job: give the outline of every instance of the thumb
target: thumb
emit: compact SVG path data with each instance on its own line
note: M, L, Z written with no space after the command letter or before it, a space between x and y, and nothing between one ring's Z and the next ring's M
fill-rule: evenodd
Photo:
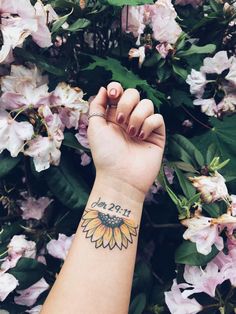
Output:
M107 96L107 92L105 88L103 87L101 87L98 92L98 93L95 98L94 98L90 104L89 109L89 114L102 114L106 115L107 101L108 101ZM89 120L89 125L93 125L97 126L106 124L106 117L96 116L92 116Z

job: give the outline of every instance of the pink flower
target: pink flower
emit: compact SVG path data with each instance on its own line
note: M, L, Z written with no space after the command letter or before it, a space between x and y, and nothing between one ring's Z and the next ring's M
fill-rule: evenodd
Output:
M196 247L198 252L202 254L206 255L210 253L212 249L212 246L214 243L218 250L222 250L224 246L223 239L223 238L219 236L219 228L217 223L212 223L212 218L200 216L189 219L185 219L180 222L188 228L185 232L184 231L183 237L185 240L189 240L196 243Z
M171 44L175 44L182 31L182 30L178 24L175 20L177 16L177 14L171 2L171 0L159 0L153 5L155 6L153 10L152 11L152 15L151 19L152 21L153 37L161 43L166 42Z
M189 179L191 180L193 185L201 194L201 198L202 198L204 202L209 203L215 202L215 201L224 199L228 197L228 191L226 186L224 177L221 175L216 171L213 176L202 176L191 178Z
M204 0L175 0L175 4L178 5L184 6L189 4L193 6L192 7L196 8L201 5L202 5L203 1Z
M156 50L158 51L161 56L161 57L165 59L168 56L169 52L173 51L173 48L169 43L165 42L166 43L161 43L156 46Z
M201 106L201 111L207 115L210 116L216 116L217 118L218 108L214 99L215 98L211 98L209 99L195 99L193 102L193 104L197 106Z
M36 314L40 314L40 312L42 309L42 305L38 305L34 307L29 310L26 310L26 313Z
M16 14L22 17L30 17L34 16L35 12L33 7L31 4L30 0L17 0L19 1L11 0L0 0L0 12L1 14L4 13Z
M21 194L23 196L24 200L19 200L18 203L20 207L23 212L22 214L22 218L27 220L28 219L34 219L39 220L42 218L45 211L45 210L53 200L48 198L49 197L41 197L37 199L33 197L27 195L25 192Z
M83 166L87 166L89 163L90 165L91 159L92 161L91 157L84 152L81 154L81 165Z
M230 195L231 201L231 207L232 215L235 216L236 216L236 195Z
M188 75L186 81L190 86L190 92L195 95L199 98L202 97L207 82L206 77L207 76L203 73L194 69L192 69L191 72L192 73Z
M215 73L220 74L225 70L229 68L230 68L230 60L228 59L227 52L225 51L218 51L212 58L210 57L205 58L203 62L203 66L200 69L201 72L206 73Z
M25 235L15 235L13 237L8 245L8 256L6 257L1 265L1 270L2 268L5 272L6 271L11 268L15 267L18 261L21 257L35 258L36 254L36 243L33 241L29 241L25 239Z
M182 126L186 127L187 128L191 128L193 126L193 122L191 120L187 119L182 122Z
M187 285L182 284L178 285L175 279L172 286L171 291L165 292L165 301L171 313L172 314L195 314L199 313L202 309L202 306L193 298L191 299L184 297L180 290L180 288L182 288L186 286Z
M58 108L59 116L64 126L69 129L71 128L78 129L79 122L81 114L81 111L79 110L62 107L60 107Z
M230 93L226 95L217 106L219 111L224 113L225 112L235 112L236 106L236 94Z
M3 302L9 294L11 292L16 288L19 283L17 279L12 275L7 273L1 272L0 273L0 301Z
M84 114L83 114L80 119L79 124L78 133L75 134L75 136L78 141L82 146L86 148L90 148L87 135L88 123L88 116Z
M236 57L232 56L229 60L230 62L229 73L227 74L225 78L231 83L232 83L233 86L236 86Z
M139 67L141 67L145 59L145 48L146 47L142 46L138 48L132 48L130 49L128 54L129 58L129 59L138 58L139 62Z
M185 265L184 277L185 281L189 284L189 288L193 288L192 289L188 289L181 293L185 297L187 297L195 293L199 293L203 292L208 294L209 296L214 297L215 295L215 291L216 287L224 281L224 279L221 272L220 271L219 267L214 262L211 262L207 264L207 266L203 270L201 267Z
M43 104L49 104L51 95L48 92L48 80L47 76L42 76L41 72L34 65L31 69L22 66L11 65L11 72L9 76L2 77L1 80L2 85L1 86L3 94L0 99L3 108L10 110L19 108L24 107L31 107L37 108Z
M18 122L11 118L11 116L6 111L2 110L0 110L0 154L3 150L7 149L10 153L12 157L16 157L23 149L25 141L30 140L32 137L34 133L33 127L30 123L26 122Z
M48 283L46 282L44 278L41 278L40 280L28 288L23 290L17 290L17 293L19 293L19 295L14 297L14 301L16 304L28 306L32 306L36 301L40 294L48 289L49 287Z
M59 240L52 239L52 240L48 242L47 247L48 253L54 257L57 258L65 260L66 257L68 253L70 246L71 246L74 235L67 237L67 236L63 234L59 234L58 239Z

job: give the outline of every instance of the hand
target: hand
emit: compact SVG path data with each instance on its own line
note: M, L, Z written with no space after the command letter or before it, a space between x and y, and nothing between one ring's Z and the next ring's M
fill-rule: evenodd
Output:
M159 172L161 164L165 142L165 128L163 119L160 114L154 114L154 107L152 101L146 99L140 100L139 92L135 89L128 89L124 91L121 85L117 82L113 82L108 85L106 90L103 86L95 98L90 105L90 114L95 113L102 113L106 115L106 118L94 116L89 119L88 137L96 169L97 175L107 179L109 183L114 180L118 184L124 183L136 189L144 195L146 194ZM114 105L108 108L109 103Z

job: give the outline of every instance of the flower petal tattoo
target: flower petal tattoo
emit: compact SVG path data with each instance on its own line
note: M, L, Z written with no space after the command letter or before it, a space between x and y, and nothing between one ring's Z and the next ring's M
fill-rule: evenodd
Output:
M82 217L82 224L83 232L86 233L86 238L90 238L91 242L94 242L96 248L102 247L104 248L108 247L111 251L114 247L118 247L121 251L123 247L127 248L129 243L133 243L133 237L137 236L137 231L138 227L131 219L116 217L118 216L105 213L101 212L97 210L86 209Z

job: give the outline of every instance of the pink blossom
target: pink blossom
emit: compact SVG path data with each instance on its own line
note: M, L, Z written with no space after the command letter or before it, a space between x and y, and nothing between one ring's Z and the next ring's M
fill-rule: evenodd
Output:
M173 48L169 43L165 42L163 43L161 43L156 46L156 50L158 51L161 56L161 57L165 59L172 50L173 52Z
M88 123L88 116L84 114L83 114L80 119L79 124L78 133L75 134L75 136L78 141L82 146L86 148L90 148L87 135Z
M198 252L202 254L206 255L210 253L212 249L212 246L214 243L218 250L222 250L224 246L223 239L219 234L219 228L217 223L212 223L212 218L202 216L198 216L190 219L186 219L181 221L181 223L187 227L188 229L184 232L183 237L185 240L189 240L196 243L196 247Z
M27 220L28 219L34 219L39 220L42 218L45 211L45 210L53 200L47 197L41 197L37 199L33 197L27 195L27 193L22 193L21 195L23 196L24 200L19 200L18 203L23 213L22 214L22 218Z
M49 287L48 283L46 282L44 278L41 278L40 280L28 288L23 290L17 290L17 293L19 293L19 295L14 297L14 301L16 304L28 306L32 306L36 301L40 294L48 289Z
M51 95L48 92L48 80L47 76L42 76L41 72L34 66L30 69L23 66L19 66L11 65L11 72L9 76L2 77L1 80L2 86L1 86L3 94L0 99L3 108L10 110L19 108L24 107L28 107L32 106L36 108L43 104L49 104Z
M203 1L204 0L175 0L175 4L178 5L184 6L189 4L193 6L192 7L196 8L201 5L202 5Z
M182 126L186 127L187 128L191 128L193 126L193 122L191 120L187 119L182 122Z
M10 153L12 157L16 157L23 149L25 141L30 140L32 137L34 133L33 127L30 123L26 122L18 122L11 118L7 111L1 110L0 111L0 153L5 149L7 149Z
M232 215L235 216L236 216L236 195L230 195L231 203L231 207Z
M224 113L225 112L235 112L236 106L236 93L230 93L226 95L217 106L219 111Z
M233 86L236 86L236 57L232 56L229 61L230 61L229 73L227 74L225 78L231 83L232 83Z
M195 314L199 313L202 309L202 306L193 298L191 299L184 297L180 290L180 288L182 288L186 286L183 284L178 285L175 279L172 286L171 291L165 292L165 301L171 313L172 314Z
M195 99L193 102L193 104L197 106L201 106L201 111L207 115L210 116L217 116L218 110L218 108L214 99L215 98L212 98L208 99Z
M40 314L40 313L42 309L42 305L38 305L34 307L29 310L26 310L26 313L36 314Z
M225 70L229 68L230 68L230 60L228 59L227 52L225 51L218 51L212 58L210 57L205 58L203 62L203 66L200 69L201 72L206 73L215 73L220 74Z
M153 10L152 11L152 18L151 16L152 21L153 37L160 42L166 42L171 44L175 44L182 31L182 30L178 24L175 20L177 16L177 14L171 2L171 0L159 0L153 5L155 6Z
M221 175L216 171L213 176L202 176L191 178L189 179L191 180L194 187L201 193L201 198L205 201L203 202L210 203L217 201L215 200L220 200L224 199L228 197L228 191L226 186L224 177Z
M203 73L194 69L192 69L191 72L192 73L188 75L186 81L190 86L190 92L195 95L199 98L202 97L207 82L206 77L207 76Z
M19 1L13 0L0 0L0 10L1 14L4 13L16 14L22 17L30 17L34 16L35 12L33 7L31 4L30 0L17 0Z
M69 237L63 234L59 234L58 239L59 240L52 239L52 240L48 242L47 247L48 253L54 257L57 258L65 260L66 257L68 253L70 246L71 246L74 235L73 235Z
M215 291L216 287L224 281L224 279L221 272L220 271L219 267L214 262L211 262L207 264L207 266L203 270L201 267L185 265L184 278L187 283L191 285L188 287L192 289L188 289L182 292L183 297L187 297L195 293L199 293L203 292L208 294L209 296L214 297L215 295Z
M0 301L3 302L9 294L10 293L16 288L19 283L17 279L12 275L8 273L0 272Z
M71 128L78 129L80 117L81 115L81 111L76 109L72 109L63 107L60 107L58 108L59 116L64 126L69 129Z
M90 164L91 160L92 160L90 156L84 152L81 154L81 165L84 166L88 166L86 165Z
M129 58L129 59L138 58L139 67L141 67L145 59L145 48L146 47L142 46L138 48L131 48L128 54Z

